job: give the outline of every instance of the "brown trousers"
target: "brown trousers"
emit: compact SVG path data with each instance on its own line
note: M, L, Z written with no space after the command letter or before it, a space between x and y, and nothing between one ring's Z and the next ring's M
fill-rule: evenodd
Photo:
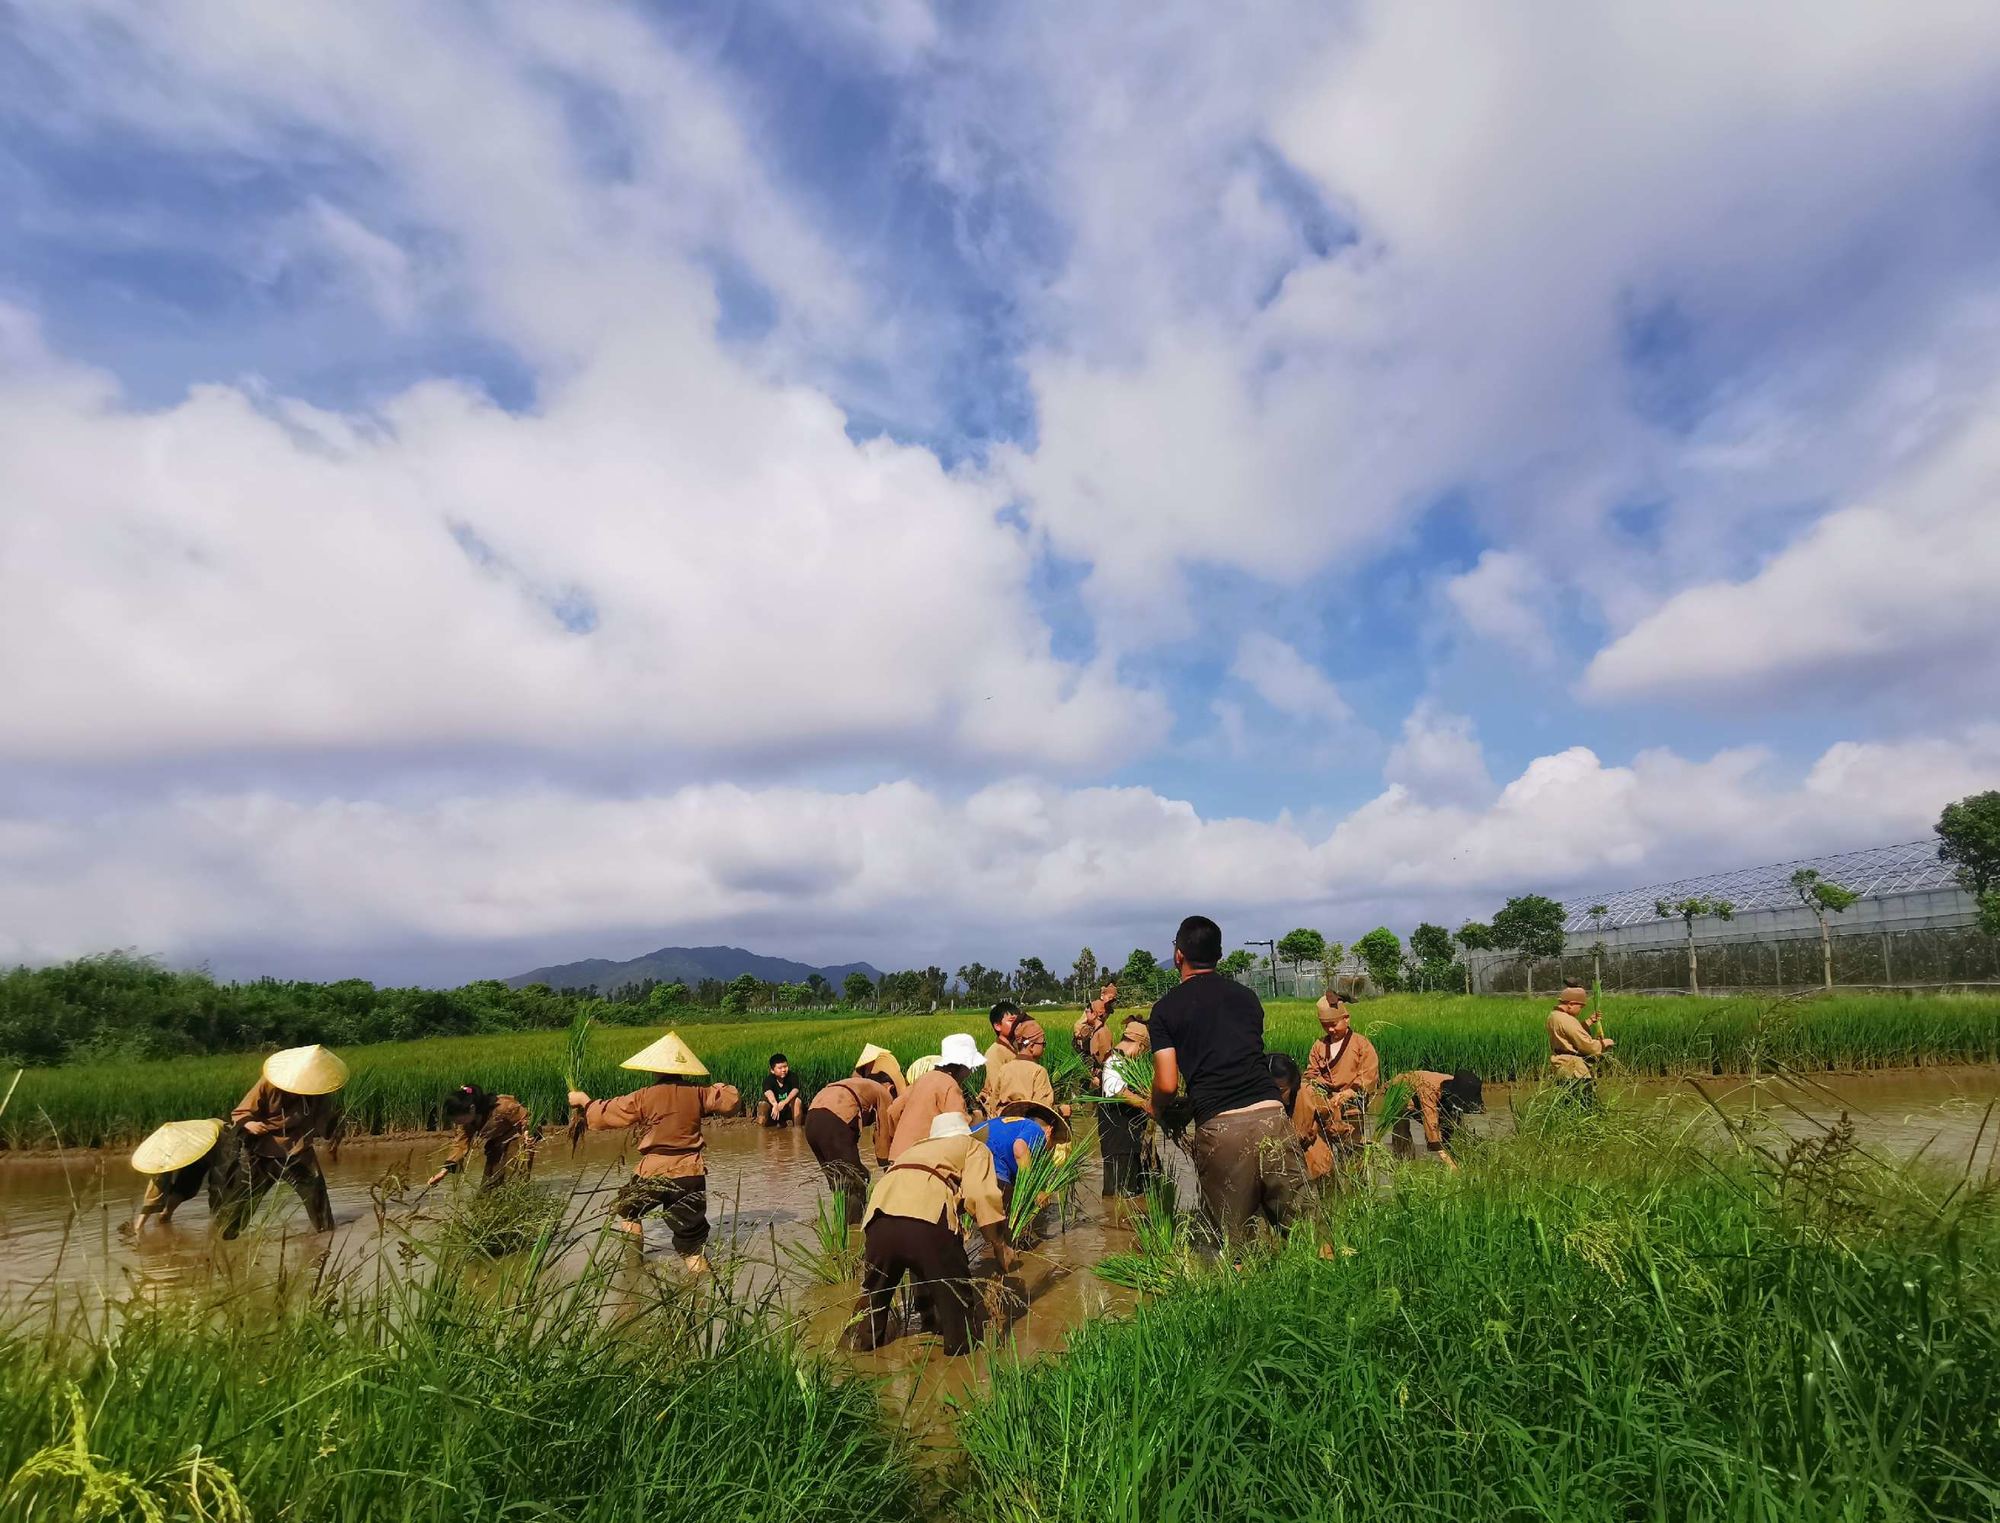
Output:
M613 1213L621 1219L636 1222L655 1209L659 1210L671 1231L674 1250L686 1256L702 1251L711 1233L706 1214L706 1174L679 1178L634 1175L613 1199Z
M984 1302L975 1285L960 1233L948 1226L880 1213L869 1222L865 1234L860 1296L856 1306L856 1324L849 1336L850 1346L865 1352L890 1341L893 1292L907 1273L929 1311L948 1355L966 1354L984 1331Z
M1306 1184L1304 1161L1291 1120L1280 1107L1223 1114L1195 1128L1192 1153L1208 1228L1215 1236L1227 1242L1244 1242L1260 1215L1274 1230L1287 1230Z
M845 1195L848 1226L860 1225L868 1195L869 1173L859 1154L859 1124L842 1121L829 1110L807 1111L804 1129L806 1141L822 1168L829 1190Z
M215 1212L223 1225L224 1239L236 1238L263 1196L281 1181L291 1186L304 1205L313 1231L328 1232L334 1226L326 1182L310 1142L296 1154L279 1159L245 1147L239 1167L221 1188L220 1209ZM216 1204L216 1194L211 1193L212 1211Z

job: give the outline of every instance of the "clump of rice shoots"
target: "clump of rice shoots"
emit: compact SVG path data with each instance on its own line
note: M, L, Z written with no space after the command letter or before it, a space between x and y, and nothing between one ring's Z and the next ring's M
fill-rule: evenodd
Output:
M523 1252L555 1229L564 1214L564 1197L551 1188L528 1183L508 1183L492 1189L480 1189L447 1211L438 1241L447 1251L495 1258Z
M1007 1224L1010 1239L1019 1244L1034 1235L1034 1225L1045 1208L1055 1206L1058 1231L1074 1218L1075 1195L1087 1161L1094 1155L1094 1147L1086 1141L1057 1146L1050 1138L1031 1149L1028 1163L1019 1168L1015 1176Z
M1137 1252L1109 1255L1092 1268L1105 1281L1148 1294L1162 1294L1187 1274L1192 1266L1191 1247L1192 1239L1178 1209L1177 1193L1171 1177L1161 1176L1149 1182L1142 1206L1130 1216L1128 1224L1134 1235Z
M1407 1080L1397 1079L1384 1086L1379 1095L1373 1128L1374 1141L1384 1142L1406 1119L1416 1098L1414 1086Z
M861 1252L847 1224L847 1197L843 1190L835 1190L820 1199L813 1222L813 1238L807 1243L784 1245L783 1251L796 1270L811 1283L833 1285L847 1282L858 1277L861 1261Z
M565 1093L583 1090L586 1065L588 1060L589 1034L593 1022L590 1014L579 1011L567 1028L559 1065ZM587 1128L583 1107L569 1105L567 1131L573 1156Z

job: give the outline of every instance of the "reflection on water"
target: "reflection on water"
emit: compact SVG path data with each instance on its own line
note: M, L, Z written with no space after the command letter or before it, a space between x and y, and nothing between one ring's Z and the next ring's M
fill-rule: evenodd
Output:
M320 1264L361 1265L424 1226L475 1184L456 1177L418 1199L418 1187L443 1154L440 1138L352 1143L325 1164L337 1225L329 1240L305 1232L298 1202L282 1185L269 1196L255 1229L233 1244L211 1237L206 1202L189 1202L169 1229L123 1233L144 1189L123 1152L0 1158L0 1302L12 1311L51 1300L103 1304L134 1290L150 1296L193 1285L227 1294ZM708 1253L750 1294L776 1289L801 1317L815 1346L833 1346L853 1304L854 1285L815 1285L798 1267L815 1245L814 1220L824 1185L800 1129L764 1130L744 1121L712 1126L708 1154L712 1239ZM1733 1112L1755 1107L1789 1132L1804 1132L1846 1110L1878 1153L1965 1160L2000 1092L2000 1068L1965 1067L1819 1079L1791 1085L1703 1080L1711 1097ZM1059 1347L1071 1327L1131 1306L1133 1295L1092 1275L1090 1267L1108 1255L1133 1251L1133 1235L1097 1196L1094 1164L1078 1197L1084 1219L1024 1255L1010 1286L1018 1312L1010 1328L1017 1345L1030 1352ZM534 1178L570 1195L572 1212L586 1220L603 1213L630 1168L619 1135L590 1134L573 1154L559 1127L543 1142ZM968 1389L982 1379L982 1361L943 1359L929 1338L905 1338L854 1362L887 1377L885 1400L936 1411L935 1397ZM1649 1082L1620 1089L1629 1103L1660 1105L1691 1128L1713 1127L1705 1105L1686 1083ZM1490 1134L1511 1126L1507 1086L1488 1089L1488 1112L1467 1125ZM634 1263L676 1263L663 1228L655 1220ZM1183 1156L1164 1148L1186 1201L1194 1197ZM1990 1128L1982 1149L2000 1148L2000 1128ZM588 1253L591 1235L585 1233L572 1254Z

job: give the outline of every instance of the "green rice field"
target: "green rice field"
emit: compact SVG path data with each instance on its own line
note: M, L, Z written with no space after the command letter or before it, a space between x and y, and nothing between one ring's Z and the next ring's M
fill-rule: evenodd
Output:
M2000 995L1834 995L1775 1001L1762 999L1606 998L1606 1030L1618 1040L1611 1071L1640 1075L1747 1072L1779 1063L1810 1072L2000 1061ZM249 1053L149 1062L109 1060L27 1071L0 1123L0 1146L106 1146L138 1138L164 1120L225 1113L255 1078L261 1058ZM517 1096L547 1118L563 1114L565 1032L553 1031L429 1039L345 1049L354 1074L346 1099L352 1123L369 1132L433 1129L444 1093L465 1081ZM1490 1080L1530 1079L1546 1068L1545 1003L1518 998L1402 995L1358 1004L1355 1021L1379 1046L1384 1071L1472 1068ZM878 1041L908 1063L955 1029L988 1038L983 1011L920 1016L789 1019L681 1027L712 1073L753 1095L772 1051L785 1050L808 1090L846 1072L865 1041ZM633 1081L616 1063L656 1034L649 1028L593 1029L584 1076L592 1094L616 1093ZM1311 1003L1289 1000L1268 1006L1267 1041L1300 1057L1319 1031ZM1049 1012L1051 1067L1061 1067L1073 1012Z

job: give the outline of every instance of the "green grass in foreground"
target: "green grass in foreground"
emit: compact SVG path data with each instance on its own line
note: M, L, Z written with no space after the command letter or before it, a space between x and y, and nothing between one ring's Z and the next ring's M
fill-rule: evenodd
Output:
M2000 995L1835 995L1775 1004L1759 999L1613 998L1606 1001L1607 1029L1618 1039L1617 1070L1640 1074L1745 1072L1777 1060L1806 1071L2000 1060ZM29 1071L0 1123L0 1146L96 1145L136 1139L165 1120L224 1113L254 1080L261 1059L254 1053L147 1063L116 1060ZM562 1069L567 1032L553 1031L434 1039L344 1049L355 1075L347 1095L349 1114L363 1131L434 1129L445 1092L466 1081L520 1097L548 1121L564 1115ZM1545 1002L1511 997L1410 996L1387 997L1357 1006L1357 1024L1378 1044L1385 1070L1473 1068L1492 1081L1540 1075L1546 1067ZM808 1091L846 1072L865 1041L879 1041L908 1063L955 1029L988 1036L982 1012L926 1016L788 1019L684 1028L711 1071L754 1097L771 1051L785 1050ZM599 1095L619 1092L636 1081L615 1064L654 1035L653 1028L595 1028L590 1034L584 1086ZM1300 1057L1319 1032L1311 1003L1289 1000L1268 1006L1267 1041ZM1068 1024L1058 1018L1049 1035L1052 1067L1068 1052Z
M448 1255L434 1276L389 1271L259 1296L231 1295L227 1309L198 1300L122 1306L110 1332L77 1314L0 1338L0 1518L26 1523L80 1518L448 1523L466 1519L824 1519L855 1523L912 1517L917 1484L901 1439L881 1424L870 1388L800 1350L769 1306L718 1303L710 1292L630 1267L615 1250L577 1279L565 1279L533 1252L495 1272Z
M961 1421L975 1516L990 1523L1173 1523L1203 1519L1638 1519L1836 1520L1994 1517L2000 1509L2000 1249L1993 1186L1931 1186L1875 1166L1841 1137L1713 1164L1651 1132L1578 1118L1473 1152L1462 1177L1432 1167L1401 1171L1393 1194L1347 1197L1267 1264L1189 1274L1127 1321L1088 1323L1058 1359L996 1362L992 1392Z

